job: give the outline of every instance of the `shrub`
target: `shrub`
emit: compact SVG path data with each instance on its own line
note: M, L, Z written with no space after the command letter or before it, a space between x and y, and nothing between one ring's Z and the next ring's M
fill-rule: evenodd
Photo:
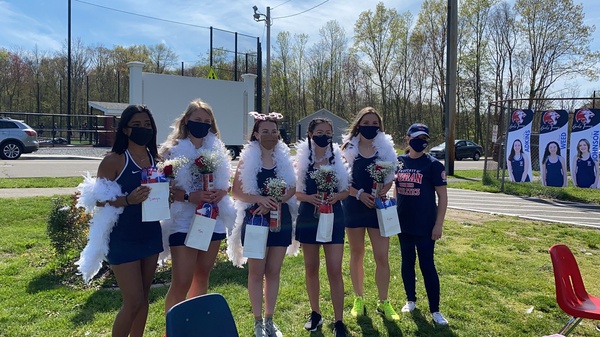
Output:
M77 254L84 248L87 242L88 226L90 215L84 212L84 208L76 207L78 192L72 195L60 197L53 199L53 206L48 218L48 224L47 231L51 244L55 251L59 259L68 259L73 253Z

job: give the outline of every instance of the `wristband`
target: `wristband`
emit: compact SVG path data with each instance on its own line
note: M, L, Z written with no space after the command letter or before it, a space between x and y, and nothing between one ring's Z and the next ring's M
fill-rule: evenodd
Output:
M128 194L127 196L126 194L125 199L127 206L131 205L130 204L128 201Z
M358 200L360 200L360 196L364 191L365 190L361 188L361 189L356 192L355 198Z

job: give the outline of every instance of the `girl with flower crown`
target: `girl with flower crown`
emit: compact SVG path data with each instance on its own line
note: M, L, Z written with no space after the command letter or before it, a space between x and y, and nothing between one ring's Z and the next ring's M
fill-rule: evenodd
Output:
M200 99L190 102L185 111L175 120L172 131L159 151L166 158L165 163L173 162L172 166L173 184L171 191L173 200L170 219L162 221L163 231L168 237L172 262L172 281L165 300L165 312L178 303L186 299L207 293L209 277L217 256L221 242L226 236L226 231L231 232L235 218L235 212L232 198L227 195L230 184L231 170L230 159L227 151L219 136L219 132L212 108ZM218 207L218 214L208 251L203 251L188 247L184 243L190 226L194 219L197 206L206 203L210 203ZM201 156L211 158L214 162L213 180L214 190L206 190L196 163Z
M296 196L300 202L296 231L296 238L302 245L306 273L305 278L310 305L312 310L309 321L305 324L304 328L309 331L316 331L323 322L319 304L319 269L320 263L319 252L321 244L325 253L325 258L330 287L331 297L335 315L334 336L339 337L346 336L346 330L343 321L344 287L342 276L342 262L344 246L344 215L340 201L345 199L348 195L349 179L347 167L342 157L338 144L333 144L332 140L333 132L333 124L329 119L315 118L309 123L307 135L307 139L297 144L296 162L297 186ZM328 193L327 202L333 206L334 221L331 241L324 243L316 241L317 234L318 219L315 215L316 211L323 201L322 192ZM335 186L327 186L326 191L319 191L319 185L315 173L322 169L332 167L332 171L328 178Z
M279 289L281 268L287 247L292 243L292 225L297 213L296 199L294 196L296 188L296 178L288 146L279 137L278 119L282 118L282 114L274 113L267 115L255 113L251 113L255 120L250 142L243 147L234 179L232 193L236 200L235 205L237 212L235 231L228 240L228 253L234 264L240 267L244 262L242 255L242 248L247 221L253 217L261 215L268 219L272 210L277 210L279 201L281 203L279 214L281 221L281 228L279 232L272 231L268 232L267 249L264 259L248 259L248 290L253 314L255 319L254 330L256 337L283 336L273 321L273 316ZM278 201L274 197L265 195L265 187L270 179L282 179L285 183L285 192ZM263 279L264 283L264 321L262 315L263 288Z
M342 147L343 156L347 160L351 173L351 185L349 191L349 198L343 201L343 205L346 222L346 231L350 246L350 271L355 297L351 314L355 317L365 314L365 306L363 298L364 286L364 272L363 263L365 250L364 245L365 231L369 235L376 265L375 280L378 290L379 303L376 310L388 320L400 320L398 315L388 300L390 273L388 256L389 248L389 238L382 236L379 230L375 206L375 198L373 189L374 181L369 172L369 167L373 166L376 161L386 162L392 167L396 167L398 162L392 138L383 132L383 121L378 112L372 107L364 107L357 115L349 129L349 133L344 136L344 143ZM391 188L394 175L393 171L384 177L382 186L377 197L386 195L387 191Z

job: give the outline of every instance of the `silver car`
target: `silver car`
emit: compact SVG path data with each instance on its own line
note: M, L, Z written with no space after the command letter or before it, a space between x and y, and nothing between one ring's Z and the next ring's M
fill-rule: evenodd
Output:
M0 159L11 160L17 159L24 153L31 153L37 151L39 148L39 144L37 138L37 132L22 121L16 120L6 117L0 117Z

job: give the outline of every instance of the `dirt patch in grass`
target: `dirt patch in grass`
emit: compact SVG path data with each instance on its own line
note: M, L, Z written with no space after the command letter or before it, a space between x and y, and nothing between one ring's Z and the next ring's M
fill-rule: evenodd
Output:
M459 223L482 224L496 218L496 216L489 214L470 211L459 210L453 209L448 209L446 214L446 218L450 220L455 221Z

